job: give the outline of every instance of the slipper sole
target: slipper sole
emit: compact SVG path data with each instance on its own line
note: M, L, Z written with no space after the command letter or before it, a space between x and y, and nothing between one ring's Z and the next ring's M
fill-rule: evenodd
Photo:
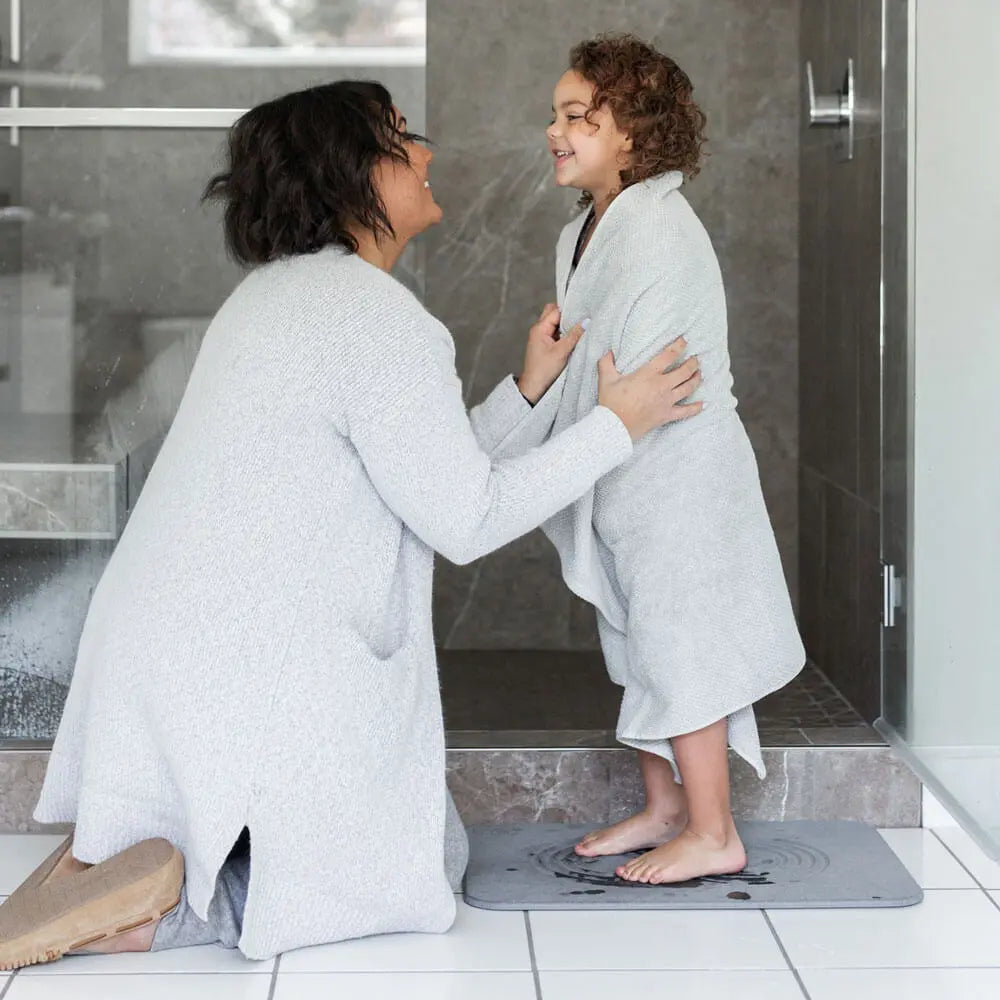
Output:
M158 920L177 905L180 899L184 873L183 856L173 845L161 838L144 841L81 873L64 876L11 896L0 908L0 972L56 960L65 954Z

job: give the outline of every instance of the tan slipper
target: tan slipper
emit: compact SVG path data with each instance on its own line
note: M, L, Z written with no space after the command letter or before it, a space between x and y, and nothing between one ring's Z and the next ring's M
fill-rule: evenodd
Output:
M45 883L56 870L64 865L71 857L70 853L73 841L71 834L46 858L10 896L8 900L13 900Z
M0 908L0 972L57 959L65 954L156 921L179 903L185 868L181 853L167 841L159 838L144 841L83 872L50 878L71 847L71 839L58 847Z

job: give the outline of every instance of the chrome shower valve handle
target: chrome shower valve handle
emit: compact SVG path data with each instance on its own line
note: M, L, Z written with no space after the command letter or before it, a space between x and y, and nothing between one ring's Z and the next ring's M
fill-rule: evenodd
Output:
M843 159L853 159L853 150L854 128L856 113L856 94L854 64L853 58L848 58L843 85L841 89L832 94L824 94L817 96L813 69L811 61L806 61L806 74L808 98L808 127L827 126L841 128L845 130L840 142L840 150Z

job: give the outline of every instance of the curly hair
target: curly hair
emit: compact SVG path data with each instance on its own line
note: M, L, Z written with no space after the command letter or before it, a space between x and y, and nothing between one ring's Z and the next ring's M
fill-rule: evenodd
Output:
M424 137L399 130L390 93L378 82L344 80L292 93L257 106L245 113L229 130L227 168L209 179L201 199L225 202L224 219L225 240L230 255L243 265L261 264L287 255L312 253L335 243L356 254L359 246L349 227L361 225L379 237L395 235L383 202L372 178L373 167L382 157L409 164L404 142Z
M578 44L571 50L569 66L594 86L592 105L585 116L589 123L594 110L607 106L619 128L629 133L633 142L633 164L619 172L623 188L668 171L679 170L689 179L698 174L703 156L705 115L692 98L693 86L687 74L670 58L631 34L605 34ZM590 204L591 196L586 193L581 197L581 205Z

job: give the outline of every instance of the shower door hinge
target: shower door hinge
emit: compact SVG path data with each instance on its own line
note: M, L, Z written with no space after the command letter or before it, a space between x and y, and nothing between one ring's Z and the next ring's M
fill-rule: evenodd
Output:
M903 607L904 599L904 581L902 576L898 575L895 566L883 562L881 566L882 578L882 626L888 628L896 627L896 609Z

